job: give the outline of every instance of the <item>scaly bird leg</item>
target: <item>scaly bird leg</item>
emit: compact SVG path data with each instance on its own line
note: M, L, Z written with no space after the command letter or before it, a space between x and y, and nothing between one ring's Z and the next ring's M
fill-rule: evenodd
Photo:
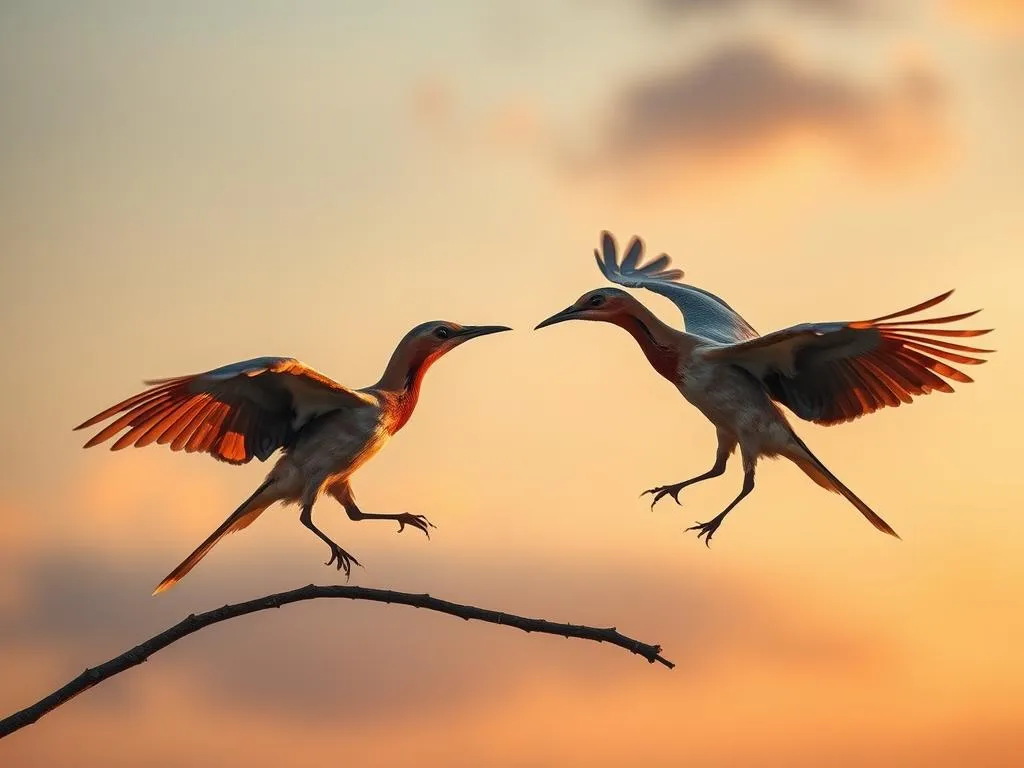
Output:
M420 530L429 538L429 528L437 528L425 516L406 513L392 514L383 514L365 513L360 510L355 501L353 492L348 480L344 479L336 482L327 488L327 492L335 498L344 508L349 518L354 521L369 520L393 520L399 523L398 533L403 531L406 525Z
M404 526L408 525L421 531L430 539L429 528L437 528L425 516L406 513L389 514L377 513L365 513L358 508L353 500L349 500L345 505L345 509L350 519L354 521L369 520L392 520L398 522L399 526L398 532L404 531Z
M730 511L754 489L754 465L745 468L744 481L741 491L735 499L718 515L709 521L703 523L699 523L684 530L688 531L697 530L698 541L703 535L708 548L712 537Z
M654 495L651 505L652 510L660 499L667 495L671 495L678 505L680 502L678 496L681 490L686 487L724 474L729 457L737 445L735 439L719 430L718 435L718 445L715 464L710 470L696 477L674 484L653 488L643 492L641 496L649 494Z
M328 545L331 551L331 558L324 564L329 566L335 563L338 570L343 570L347 581L350 576L352 565L362 565L355 557L348 553L321 531L312 521L312 504L303 503L300 521L323 541Z

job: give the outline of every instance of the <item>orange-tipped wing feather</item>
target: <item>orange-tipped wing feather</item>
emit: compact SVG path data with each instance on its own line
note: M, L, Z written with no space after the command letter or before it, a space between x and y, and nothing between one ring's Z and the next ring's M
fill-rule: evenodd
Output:
M944 339L974 337L988 333L992 329L972 330L929 327L972 317L977 311L915 320L906 317L939 304L951 295L950 291L915 306L871 320L798 325L745 342L716 348L705 353L709 359L732 363L746 369L762 381L771 396L801 418L825 425L845 422L885 407L894 407L934 391L953 392L950 382L969 383L974 379L951 365L977 365L987 361L975 355L994 351L952 342Z
M256 358L199 374L147 382L151 388L110 407L75 428L83 429L117 416L84 445L88 448L104 442L121 433L111 446L112 450L156 444L169 445L173 451L205 452L220 460L235 464L245 463L256 457L263 460L285 445L297 429L318 415L340 408L372 402L368 395L344 387L293 358Z

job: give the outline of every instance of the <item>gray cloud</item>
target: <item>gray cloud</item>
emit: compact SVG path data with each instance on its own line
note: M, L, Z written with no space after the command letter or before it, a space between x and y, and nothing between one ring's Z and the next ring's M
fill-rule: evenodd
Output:
M475 700L488 700L538 675L570 678L574 685L602 686L645 670L642 662L610 647L520 632L403 607L351 602L315 601L226 622L184 639L117 683L89 693L68 706L104 710L129 706L132 676L139 676L158 665L199 686L207 699L222 706L304 721L323 718L353 725L431 709L464 707ZM715 673L717 663L756 659L756 664L798 668L876 665L878 640L831 627L756 590L725 578L673 578L632 568L628 579L596 562L592 568L563 568L555 562L449 562L444 570L430 567L429 557L389 565L396 589L404 584L450 599L544 618L602 625L614 621L621 630L646 641L660 642L688 679ZM216 606L223 600L196 606L194 593L181 605L148 596L153 566L136 561L115 566L98 556L42 556L30 567L29 594L19 610L0 615L0 657L15 658L18 647L46 648L60 658L69 676L117 654L177 621L190 610ZM283 561L264 563L268 577L229 576L217 586L230 594L256 595L303 582L286 578L290 567ZM24 705L47 691L24 691Z
M939 111L942 89L934 76L922 71L909 71L897 77L888 87L873 89L834 73L800 68L765 44L747 41L718 48L703 60L640 79L627 86L614 101L603 150L607 160L629 161L667 154L681 154L698 158L766 148L798 131L844 151L887 162L914 154L922 148L922 137L935 130L941 122Z

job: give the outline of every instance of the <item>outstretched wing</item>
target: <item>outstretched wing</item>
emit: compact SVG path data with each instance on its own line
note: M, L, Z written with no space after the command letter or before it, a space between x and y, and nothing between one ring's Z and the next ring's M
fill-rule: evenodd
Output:
M639 264L643 258L644 244L641 238L634 236L627 249L620 264L617 258L617 247L615 239L609 232L602 232L602 251L595 250L595 256L599 269L609 281L628 287L647 289L670 299L682 311L686 332L724 345L758 338L758 334L745 320L722 300L708 291L678 282L683 276L683 270L669 268L672 260L664 254L643 265Z
M994 351L951 342L948 338L980 336L991 331L928 327L964 320L980 311L915 320L899 319L935 306L950 296L951 291L904 310L867 321L801 324L749 341L706 351L705 358L741 366L763 382L771 397L804 419L826 425L852 420L887 406L896 406L933 391L953 392L946 379L967 384L973 379L944 361L964 365L977 365L987 361L975 355Z
M131 446L142 447L152 443L169 444L173 451L205 452L220 460L241 465L255 457L264 462L278 448L286 445L298 430L318 415L342 408L375 402L371 396L347 388L293 358L283 357L263 357L228 365L199 374L145 382L151 387L107 409L79 425L75 430L90 427L122 413L85 444L87 448L106 441L123 430L127 430L111 445L111 451Z

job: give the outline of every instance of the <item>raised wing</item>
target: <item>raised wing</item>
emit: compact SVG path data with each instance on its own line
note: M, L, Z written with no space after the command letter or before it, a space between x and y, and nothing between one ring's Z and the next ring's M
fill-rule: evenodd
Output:
M263 357L228 365L199 374L144 382L151 388L107 409L79 425L75 430L90 427L122 413L85 444L86 448L99 444L127 429L110 448L115 451L129 446L143 447L152 443L169 444L173 451L205 452L220 460L235 464L248 463L254 456L263 462L280 447L286 446L298 430L318 415L342 408L375 402L371 396L347 388L293 358L281 357Z
M790 408L798 417L824 425L845 422L887 406L895 407L933 391L952 392L953 388L945 379L968 384L973 379L944 361L971 366L987 361L974 355L993 351L951 342L948 338L981 336L991 330L966 330L928 327L962 320L980 311L915 320L899 319L934 306L950 296L953 290L914 306L873 320L796 325L750 341L705 351L705 358L741 366L763 382L772 398Z
M757 332L737 313L722 300L708 291L678 282L684 275L682 270L670 268L671 260L665 253L641 266L645 246L641 238L634 236L620 264L617 258L617 247L615 239L609 232L602 232L602 251L595 250L595 256L599 269L609 281L628 287L646 289L669 298L682 311L686 332L721 344L732 344L759 337Z

